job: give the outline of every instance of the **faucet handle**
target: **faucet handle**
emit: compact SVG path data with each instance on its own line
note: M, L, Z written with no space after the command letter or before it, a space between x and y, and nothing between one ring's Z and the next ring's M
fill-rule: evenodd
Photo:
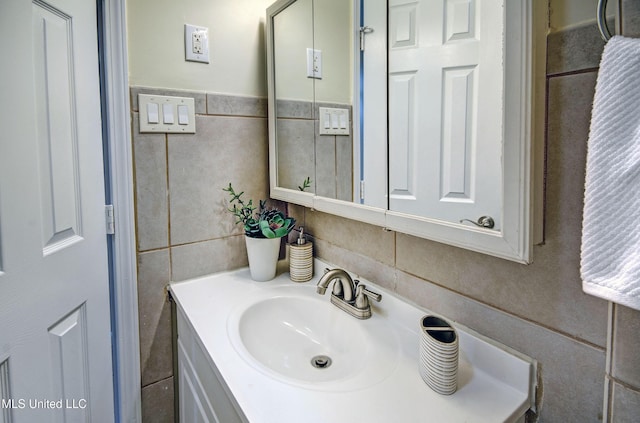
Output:
M366 309L369 305L369 298L377 302L380 302L382 298L381 294L377 293L366 288L365 284L358 284L356 290L356 295L355 304L356 308L361 309Z

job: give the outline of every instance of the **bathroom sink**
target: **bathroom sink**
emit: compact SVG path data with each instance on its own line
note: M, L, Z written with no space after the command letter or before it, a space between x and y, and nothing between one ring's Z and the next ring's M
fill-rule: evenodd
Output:
M393 372L399 348L397 337L385 322L362 321L348 315L330 303L329 296L322 296L309 289L295 289L298 287L282 287L270 296L253 298L235 309L228 320L228 333L233 345L249 364L283 381L316 389L354 390L382 380Z
M430 421L448 423L472 422L485 423L524 421L524 414L534 403L536 369L532 360L481 336L460 325L456 325L460 348L457 390L453 395L441 395L429 388L420 375L420 340L419 323L429 311L416 307L378 286L360 278L362 283L383 295L382 302L374 303L371 318L359 321L330 303L329 292L322 296L315 291L321 275L306 283L293 283L286 272L267 282L254 282L246 268L170 284L176 307L178 334L178 353L181 399L193 401L185 410L195 410L193 399L198 398L198 407L217 401L225 412L240 414L239 419L221 418L225 421L304 423L401 422ZM314 268L323 269L332 265L315 259Z

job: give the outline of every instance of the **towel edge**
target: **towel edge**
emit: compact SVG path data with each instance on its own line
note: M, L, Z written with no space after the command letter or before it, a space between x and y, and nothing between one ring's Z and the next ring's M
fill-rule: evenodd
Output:
M640 298L628 296L610 288L595 284L583 281L582 288L585 293L609 301L640 311Z

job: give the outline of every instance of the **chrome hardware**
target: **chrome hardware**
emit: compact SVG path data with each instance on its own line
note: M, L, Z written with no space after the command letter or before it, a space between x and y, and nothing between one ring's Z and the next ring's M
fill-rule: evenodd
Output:
M366 26L364 26L359 28L360 38L360 51L364 51L365 50L364 43L364 39L365 35L374 32L373 28Z
M606 42L611 38L611 34L608 28L606 21L606 14L607 0L599 0L597 6L597 20L598 28L600 32L602 39Z
M107 205L105 205L105 212L106 234L108 235L114 235L115 233L115 227L114 206L111 204Z
M466 221L472 223L477 226L490 229L494 228L495 224L495 221L489 216L480 216L477 221L475 221L468 219L462 219L461 218L460 223L462 223Z
M341 269L325 269L325 273L318 282L317 287L317 292L322 295L325 294L327 288L330 283L335 280L331 297L331 303L352 316L361 319L366 319L371 317L371 308L369 302L369 298L379 302L381 299L381 295L369 290L357 280L354 281L347 272Z
M324 274L317 284L317 292L323 296L330 282L337 279L333 288L333 295L340 297L344 302L353 302L355 286L353 280L345 270L336 268L331 270L326 269Z
M328 367L332 364L332 360L329 356L323 355L319 355L312 358L311 361L312 366L319 369L323 369Z

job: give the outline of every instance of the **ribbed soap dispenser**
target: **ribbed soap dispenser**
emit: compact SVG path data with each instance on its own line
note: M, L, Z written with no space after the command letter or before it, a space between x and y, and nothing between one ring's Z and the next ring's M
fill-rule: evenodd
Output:
M312 279L313 275L313 247L312 243L307 241L304 234L304 228L300 226L298 239L293 243L289 245L290 279L295 282L306 282Z

